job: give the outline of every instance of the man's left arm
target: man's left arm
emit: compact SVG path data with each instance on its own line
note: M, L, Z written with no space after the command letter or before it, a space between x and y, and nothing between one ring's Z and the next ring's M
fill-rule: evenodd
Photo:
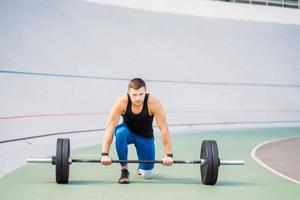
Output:
M165 113L163 107L161 103L158 99L155 99L155 102L153 106L153 112L155 119L157 127L160 129L162 141L164 148L165 155L163 158L163 164L169 166L173 164L172 151L172 147L170 133L168 127Z

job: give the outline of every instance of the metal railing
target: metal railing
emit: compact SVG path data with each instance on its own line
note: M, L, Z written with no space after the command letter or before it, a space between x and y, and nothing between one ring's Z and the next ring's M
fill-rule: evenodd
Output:
M274 6L290 8L300 8L300 0L215 0L218 1L232 2L239 3L246 3L259 5Z

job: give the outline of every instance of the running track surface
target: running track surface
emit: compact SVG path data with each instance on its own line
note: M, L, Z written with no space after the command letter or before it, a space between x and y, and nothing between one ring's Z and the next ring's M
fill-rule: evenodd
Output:
M220 154L220 159L243 159L247 162L245 166L222 166L220 169L218 183L214 186L208 186L201 184L199 166L195 165L176 165L169 168L158 165L155 166L154 177L150 180L145 180L135 174L137 165L133 164L129 165L131 174L130 178L131 182L129 185L121 185L117 183L119 172L119 165L115 164L109 167L100 166L96 164L72 164L70 174L70 181L68 185L59 185L55 183L54 166L46 164L29 164L5 176L0 179L0 199L37 199L41 200L54 199L108 199L185 199L274 199L296 199L300 196L299 184L281 177L263 167L259 164L251 157L251 153L254 148L264 142L276 139L292 137L300 137L300 128L279 128L277 129L259 129L216 131L212 131L204 133L195 132L172 135L174 153L176 159L181 159L194 160L199 159L199 154L201 141L205 139L214 139L218 141ZM71 153L73 158L99 158L101 147L98 145L76 150ZM160 159L162 152L162 145L159 137L156 138L157 159ZM130 146L129 151L129 159L135 159L134 147ZM112 157L116 158L116 154L112 145L111 152Z

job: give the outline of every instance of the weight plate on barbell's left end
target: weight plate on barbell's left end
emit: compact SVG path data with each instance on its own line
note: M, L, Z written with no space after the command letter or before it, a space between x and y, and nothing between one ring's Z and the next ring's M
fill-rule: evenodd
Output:
M70 149L70 140L68 138L64 138L63 142L62 155L62 177L63 183L68 183L69 179L69 169L70 163L69 165Z
M212 140L204 140L201 146L200 159L204 159L205 161L206 162L202 165L200 165L200 167L202 183L206 185L213 185L217 182L218 174L218 170L220 163L219 158L218 149L216 141Z
M64 184L68 183L69 179L69 166L70 148L70 140L67 138L59 138L57 139L56 156L56 183L60 184Z
M55 163L56 173L56 183L62 183L62 154L63 140L62 138L58 138L57 140L56 149Z

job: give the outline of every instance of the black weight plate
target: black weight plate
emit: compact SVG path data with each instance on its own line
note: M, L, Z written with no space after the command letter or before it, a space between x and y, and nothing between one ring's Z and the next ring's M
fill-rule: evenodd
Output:
M55 163L56 167L56 183L62 183L62 154L63 140L62 138L58 138L57 140L56 151Z
M219 155L218 150L217 142L215 140L211 140L210 143L211 143L212 153L212 165L213 163L212 168L212 175L210 183L210 185L215 185L217 181L218 177L218 174L220 163Z
M69 165L70 149L70 140L68 138L64 138L63 140L62 155L62 164L61 177L62 179L61 183L68 183L69 179Z
M202 183L206 185L210 185L212 179L213 173L213 159L211 147L211 142L204 140L201 146L200 159L204 159L205 161L205 163L201 165L200 164L200 168Z

